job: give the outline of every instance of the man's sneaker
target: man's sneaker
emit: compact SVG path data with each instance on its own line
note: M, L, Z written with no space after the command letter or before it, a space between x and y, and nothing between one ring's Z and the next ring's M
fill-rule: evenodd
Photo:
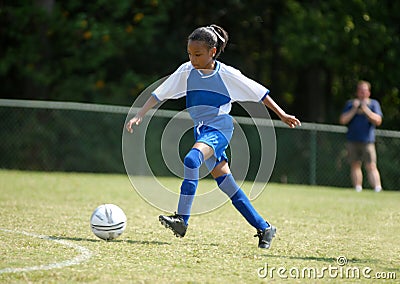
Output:
M255 237L259 237L259 241L258 246L259 248L266 249L270 248L272 240L276 233L276 227L275 227L271 225L271 226L262 231L261 230L257 230L257 234L253 236Z
M164 225L167 228L171 229L174 233L176 237L181 237L181 238L185 236L188 227L185 223L183 219L180 215L176 214L174 215L169 216L161 215L159 216L159 220L163 226Z

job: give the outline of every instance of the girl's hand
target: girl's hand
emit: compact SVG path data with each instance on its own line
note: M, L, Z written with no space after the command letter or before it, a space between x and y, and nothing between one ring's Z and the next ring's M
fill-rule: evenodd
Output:
M128 132L133 133L133 129L132 127L135 123L135 125L139 125L142 121L142 117L138 116L136 116L133 118L127 123L126 128Z
M281 120L291 128L295 128L297 126L301 126L301 122L294 116L293 115L289 115L285 114L285 115L281 117Z
M273 100L268 94L263 101L264 104L276 114L277 114L280 119L291 128L295 128L296 126L300 126L301 124L300 122L295 116L286 114Z

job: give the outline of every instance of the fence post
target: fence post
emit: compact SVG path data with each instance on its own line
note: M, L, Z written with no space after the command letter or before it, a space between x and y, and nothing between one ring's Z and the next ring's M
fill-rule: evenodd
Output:
M315 185L316 183L316 177L317 149L317 131L316 129L312 129L310 132L310 162L309 166L310 172L310 179L309 183L312 185Z

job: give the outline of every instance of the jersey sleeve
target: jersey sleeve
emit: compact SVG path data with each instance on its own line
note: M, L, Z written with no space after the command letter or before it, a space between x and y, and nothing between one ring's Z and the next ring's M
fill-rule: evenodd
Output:
M190 71L190 66L188 63L184 63L172 74L167 77L164 82L155 89L151 94L159 101L163 101L169 99L177 99L182 97L186 95L187 87L187 79L189 75Z
M346 102L342 110L342 113L345 113L349 111L353 106L353 100L350 100L346 101Z
M231 67L225 66L225 68L221 68L220 75L223 80L226 87L232 100L242 102L246 101L255 102L259 102L263 100L270 92L267 88L255 81L243 75L240 71L236 69Z
M372 100L372 103L371 110L375 113L381 116L382 118L383 116L383 115L379 102L376 100Z

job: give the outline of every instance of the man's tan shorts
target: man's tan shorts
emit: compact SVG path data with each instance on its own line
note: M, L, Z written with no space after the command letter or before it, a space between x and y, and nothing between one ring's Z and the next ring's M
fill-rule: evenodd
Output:
M372 143L347 142L346 146L348 154L348 159L350 163L354 162L359 161L367 163L376 163L376 150L375 145L376 144Z

